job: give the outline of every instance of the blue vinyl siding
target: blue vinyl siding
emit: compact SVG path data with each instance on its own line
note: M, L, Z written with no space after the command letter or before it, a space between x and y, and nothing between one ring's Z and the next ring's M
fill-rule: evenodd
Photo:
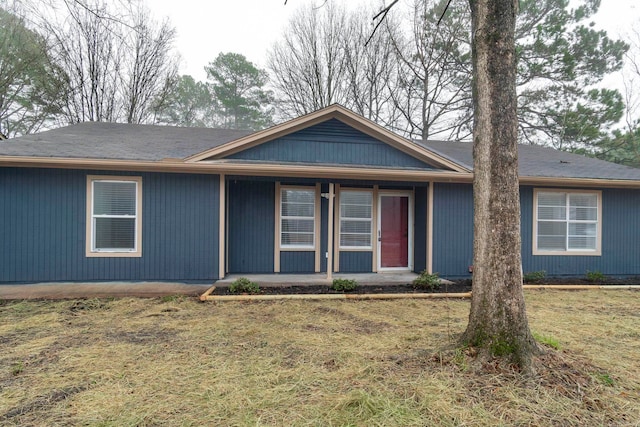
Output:
M434 183L433 228L433 270L443 277L469 277L468 268L472 263L473 255L473 193L471 184L448 184Z
M229 159L236 159L277 162L291 162L337 164L388 167L431 169L435 168L364 133L359 131L336 119L332 119L327 121L228 156Z
M218 177L210 175L139 173L52 169L0 168L0 282L79 281L149 281L153 280L199 282L216 280L218 272ZM142 204L142 258L89 258L85 257L86 211L86 175L142 176L143 199Z
M339 267L341 273L369 273L373 271L372 266L372 251L340 251L340 260Z
M228 182L228 252L228 264L230 273L274 273L275 215L275 183L266 181L247 181L231 179Z
M640 191L624 189L602 189L602 256L558 256L532 255L533 231L533 187L521 187L522 229L522 242L523 272L528 272L544 270L548 276L585 276L587 271L599 271L606 275L621 276L640 275Z
M533 209L533 186L524 186L520 188L521 211L522 260L524 273L544 270L549 277L560 276L584 277L587 271L598 271L611 276L636 276L640 274L640 191L627 189L602 189L602 256L558 256L532 255ZM436 184L434 188L434 252L433 256L434 270L444 277L469 277L467 270L473 259L473 201L472 186L468 184Z
M413 266L415 272L420 272L426 269L426 254L427 215L427 187L416 187L414 193L414 257Z
M288 273L314 273L315 269L315 252L309 251L290 251L286 252L281 252L280 257L281 264L280 265L280 272L285 274Z

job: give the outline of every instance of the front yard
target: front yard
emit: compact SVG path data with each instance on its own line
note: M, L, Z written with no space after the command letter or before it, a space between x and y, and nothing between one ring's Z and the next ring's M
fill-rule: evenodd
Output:
M447 425L639 425L640 413L640 291L526 291L531 329L545 341L561 348L540 359L540 376L530 381L496 367L494 372L477 373L470 368L468 350L455 348L456 336L464 330L469 308L468 300L307 301L203 303L191 298L0 302L0 425L215 425L402 426Z

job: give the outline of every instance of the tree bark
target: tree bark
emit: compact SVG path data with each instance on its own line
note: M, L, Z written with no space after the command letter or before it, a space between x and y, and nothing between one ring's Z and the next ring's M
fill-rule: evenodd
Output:
M474 235L473 290L469 323L463 337L463 342L481 349L485 356L506 358L526 371L531 368L532 355L539 350L529 330L522 285L519 185L518 179L517 138L516 62L514 35L518 0L469 0L472 12L473 52L474 128L473 132L474 146Z

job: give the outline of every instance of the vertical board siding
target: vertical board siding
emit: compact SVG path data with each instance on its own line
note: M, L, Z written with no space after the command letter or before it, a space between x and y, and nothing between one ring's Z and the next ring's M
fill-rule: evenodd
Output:
M602 256L558 256L532 255L533 207L533 186L522 186L520 190L521 212L522 260L524 273L544 270L549 277L558 276L584 277L587 271L598 271L610 276L634 276L640 274L640 216L638 212L640 205L640 191L631 189L602 189ZM434 187L434 252L433 257L434 271L445 277L470 277L466 267L472 264L473 254L473 203L472 186L467 184L440 184L436 183Z
M0 282L81 281L152 281L156 280L209 281L217 278L218 202L217 176L203 175L90 171L80 170L11 168L0 168ZM111 258L103 257L89 258L85 256L86 222L86 175L142 176L143 197L142 204L142 258Z
M314 273L315 269L315 253L312 251L283 251L280 256L281 262L281 267L280 272L285 274L288 273Z
M275 187L275 183L264 181L248 181L228 179L228 216L227 220L229 233L228 238L228 257L229 273L274 273L274 265Z
M340 273L370 273L372 270L372 251L340 251Z
M364 133L336 119L332 119L327 121L228 156L231 159L266 161L340 164L431 169L435 168Z
M141 274L145 277L153 277L157 280L180 280L188 274L190 280L213 280L218 276L219 193L218 176L173 174L143 174L143 256L148 255L155 263L141 263ZM153 218L146 228L144 222L147 217Z
M604 189L602 195L602 203L603 207L602 218L603 223L602 232L602 252L604 256L604 263L601 270L604 274L615 275L640 275L640 190Z
M640 274L640 217L638 213L640 206L640 191L628 189L602 189L602 256L558 256L532 255L533 235L533 187L521 187L522 229L522 245L523 269L524 273L544 270L548 276L585 276L587 271L598 271L611 276L628 276Z
M450 184L434 183L433 220L433 269L443 277L469 277L468 268L472 263L473 255L473 193L471 184Z
M219 194L218 175L146 173L53 169L0 168L0 283L52 281L212 281L218 277L218 238ZM598 271L611 276L640 275L640 191L631 189L602 189L602 256L532 256L533 187L524 185L521 189L523 271L527 272L545 270L548 276L584 276L587 271ZM86 191L86 175L124 175L143 176L143 211L142 258L89 258L85 257ZM229 179L228 203L229 251L227 255L230 273L273 273L275 210L274 178L251 180ZM471 185L435 183L433 214L433 269L445 277L469 277L468 267L472 262L473 238L473 194ZM414 268L418 272L425 268L427 190L422 186L415 188ZM315 264L313 251L284 251L281 255L281 273L313 273ZM354 252L340 252L340 272L370 272L372 260L370 251ZM326 272L328 201L321 199L321 270ZM322 191L327 193L328 185L322 184ZM374 182L362 182L364 187ZM393 188L406 184L396 183Z
M414 261L413 259L414 272L421 272L426 269L426 258L427 244L426 240L427 228L427 187L416 187L414 193Z

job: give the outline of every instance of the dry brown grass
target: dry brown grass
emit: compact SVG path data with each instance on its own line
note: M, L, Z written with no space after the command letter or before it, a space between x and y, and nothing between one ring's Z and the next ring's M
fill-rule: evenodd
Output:
M480 373L469 369L469 350L455 348L455 337L465 329L469 301L413 300L383 301L300 301L235 303L201 303L191 298L7 302L0 302L0 425L222 425L386 426L605 425L640 425L640 293L631 291L527 291L527 301L531 327L537 334L557 340L562 349L537 359L538 377L528 380L499 365Z

